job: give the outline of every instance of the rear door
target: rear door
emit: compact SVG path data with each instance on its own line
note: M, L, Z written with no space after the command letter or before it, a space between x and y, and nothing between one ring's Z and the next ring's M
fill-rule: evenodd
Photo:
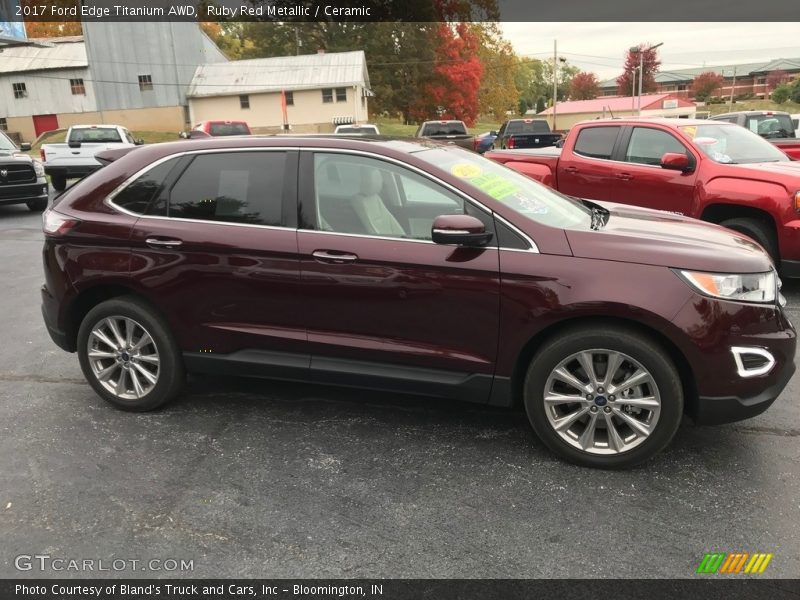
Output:
M148 186L157 190L133 229L131 275L164 311L190 361L216 358L262 365L256 374L281 376L293 370L304 372L308 365L305 325L297 304L299 277L295 210L297 151L280 149L199 152L168 161L170 169L150 183L142 182L144 191Z
M600 200L615 201L618 183L617 172L620 165L612 160L622 129L621 125L594 125L583 127L578 131L573 147L561 154L558 162L557 175L558 190L565 194L581 198Z

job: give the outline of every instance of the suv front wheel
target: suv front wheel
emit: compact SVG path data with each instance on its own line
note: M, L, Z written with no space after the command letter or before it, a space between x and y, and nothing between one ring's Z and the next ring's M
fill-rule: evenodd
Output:
M571 330L545 343L531 362L524 385L524 402L529 419L538 436L550 449L571 462L585 466L605 468L626 468L645 461L663 449L671 441L681 421L683 410L683 395L680 377L671 359L654 341L635 331L622 328L592 326Z
M78 334L77 347L81 368L88 382L101 397L118 408L131 411L144 411L157 408L177 395L180 391L185 378L180 352L164 320L144 303L134 297L121 297L106 301L94 307L82 321Z

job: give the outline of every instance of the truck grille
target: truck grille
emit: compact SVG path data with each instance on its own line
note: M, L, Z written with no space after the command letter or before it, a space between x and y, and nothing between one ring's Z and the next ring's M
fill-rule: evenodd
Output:
M5 185L11 185L28 183L32 183L36 181L35 171L31 165L21 164L4 165L0 164L0 186Z

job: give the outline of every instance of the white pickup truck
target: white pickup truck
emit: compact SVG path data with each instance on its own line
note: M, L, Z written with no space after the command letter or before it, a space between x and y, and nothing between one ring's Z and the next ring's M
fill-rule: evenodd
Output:
M102 166L95 158L95 154L105 150L128 147L142 144L142 140L134 140L127 128L116 125L76 125L68 129L65 143L47 144L42 145L40 153L46 174L50 176L53 188L58 191L64 190L68 179L81 178Z

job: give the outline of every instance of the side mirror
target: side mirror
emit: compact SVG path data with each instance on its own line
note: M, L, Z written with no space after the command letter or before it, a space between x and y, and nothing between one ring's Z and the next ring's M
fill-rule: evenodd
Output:
M437 244L454 245L474 247L482 247L489 244L493 236L492 232L486 232L484 224L478 218L468 215L442 215L435 218L432 227L432 241Z
M26 152L31 151L32 147L31 143L21 143L20 146L20 150L24 152Z
M690 165L688 156L684 153L673 153L666 153L662 156L660 166L665 169L674 170L685 172L690 170Z
M182 131L178 133L178 136L183 139L188 139L189 137L189 135L187 131Z
M492 129L489 133L490 136L495 136L495 138L498 134L497 131L493 130Z
M134 140L134 145L140 146L138 145L144 145L144 140L140 138Z

